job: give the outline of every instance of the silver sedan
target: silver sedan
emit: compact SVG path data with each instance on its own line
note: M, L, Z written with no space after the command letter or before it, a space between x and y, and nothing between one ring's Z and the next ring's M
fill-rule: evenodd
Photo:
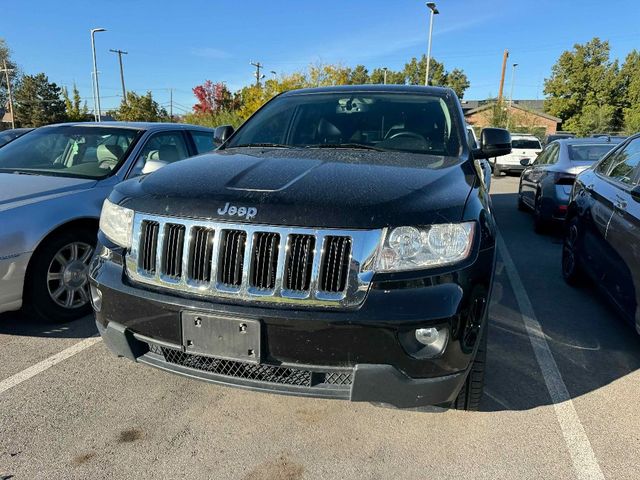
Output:
M541 233L545 231L547 226L554 221L562 221L565 217L570 194L576 176L599 160L615 146L622 141L620 138L601 137L560 139L549 143L538 156L533 163L522 161L524 168L521 176L518 194L518 209L523 210L532 210L534 217L534 228L536 232Z
M214 149L213 130L202 127L180 124L108 122L95 123L62 124L39 128L16 139L0 149L0 313L26 307L34 314L44 319L55 321L68 321L90 312L87 272L89 261L93 253L102 203L117 183L150 172L166 164Z

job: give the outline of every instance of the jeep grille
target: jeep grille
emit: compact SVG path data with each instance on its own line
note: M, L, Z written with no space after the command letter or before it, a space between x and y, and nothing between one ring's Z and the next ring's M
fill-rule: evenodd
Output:
M354 230L318 229L238 224L180 219L135 213L132 248L126 259L127 272L132 280L156 286L209 297L234 298L243 302L265 302L334 307L356 307L364 300L373 274L372 265L383 230Z

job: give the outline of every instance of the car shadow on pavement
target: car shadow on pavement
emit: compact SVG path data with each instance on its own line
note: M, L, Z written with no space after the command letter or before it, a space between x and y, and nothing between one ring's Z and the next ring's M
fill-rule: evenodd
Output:
M516 210L517 195L509 193L492 195L494 209L502 236L550 349L571 398L576 398L608 386L640 368L640 338L633 327L624 321L591 281L581 288L569 287L562 278L560 269L561 251L561 231L553 229L546 235L534 234L531 216ZM501 253L498 258L494 287L491 299L485 393L481 406L481 411L525 410L552 404L542 372L537 361L513 290L506 271Z
M9 312L0 314L0 335L24 336L29 337L73 338L85 338L98 334L93 315L88 315L80 319L64 323L44 322L33 318L26 315L21 312Z

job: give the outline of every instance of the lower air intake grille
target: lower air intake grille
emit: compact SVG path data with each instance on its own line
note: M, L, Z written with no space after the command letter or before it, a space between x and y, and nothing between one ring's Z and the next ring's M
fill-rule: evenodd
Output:
M314 251L315 247L315 237L311 235L295 234L290 236L289 242L289 251L286 260L284 282L284 288L288 290L299 291L308 291L310 287Z
M347 387L352 384L352 374L348 372L318 372L295 368L263 364L256 364L185 353L179 350L149 344L149 352L163 356L166 362L177 365L224 376L271 383L307 387L322 385L342 386Z
M341 292L345 289L349 266L351 251L351 238L339 236L327 236L325 240L324 253L321 264L320 285L320 290L328 292Z
M250 285L258 288L271 290L275 287L280 237L277 233L257 232L254 239L251 263L251 272Z
M150 273L155 273L156 269L156 257L159 228L159 223L154 221L143 221L141 227L141 239L140 243L141 247L141 254L139 258L139 267L144 271Z
M219 268L219 278L220 282L226 285L237 287L241 286L242 280L245 247L247 235L245 231L237 230L226 230L222 241Z
M173 278L180 278L182 275L182 258L184 242L185 230L184 225L172 224L170 223L165 225L165 234L163 258L163 265L162 272L166 275Z

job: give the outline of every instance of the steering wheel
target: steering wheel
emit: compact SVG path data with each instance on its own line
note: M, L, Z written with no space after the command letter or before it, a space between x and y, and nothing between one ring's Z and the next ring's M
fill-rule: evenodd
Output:
M100 169L104 169L113 170L113 169L117 163L109 160L104 160L100 162L99 162L98 166Z
M406 137L416 139L422 141L426 141L424 137L421 135L417 133L408 131L403 131L395 134L389 137L389 139L393 139L401 137Z

